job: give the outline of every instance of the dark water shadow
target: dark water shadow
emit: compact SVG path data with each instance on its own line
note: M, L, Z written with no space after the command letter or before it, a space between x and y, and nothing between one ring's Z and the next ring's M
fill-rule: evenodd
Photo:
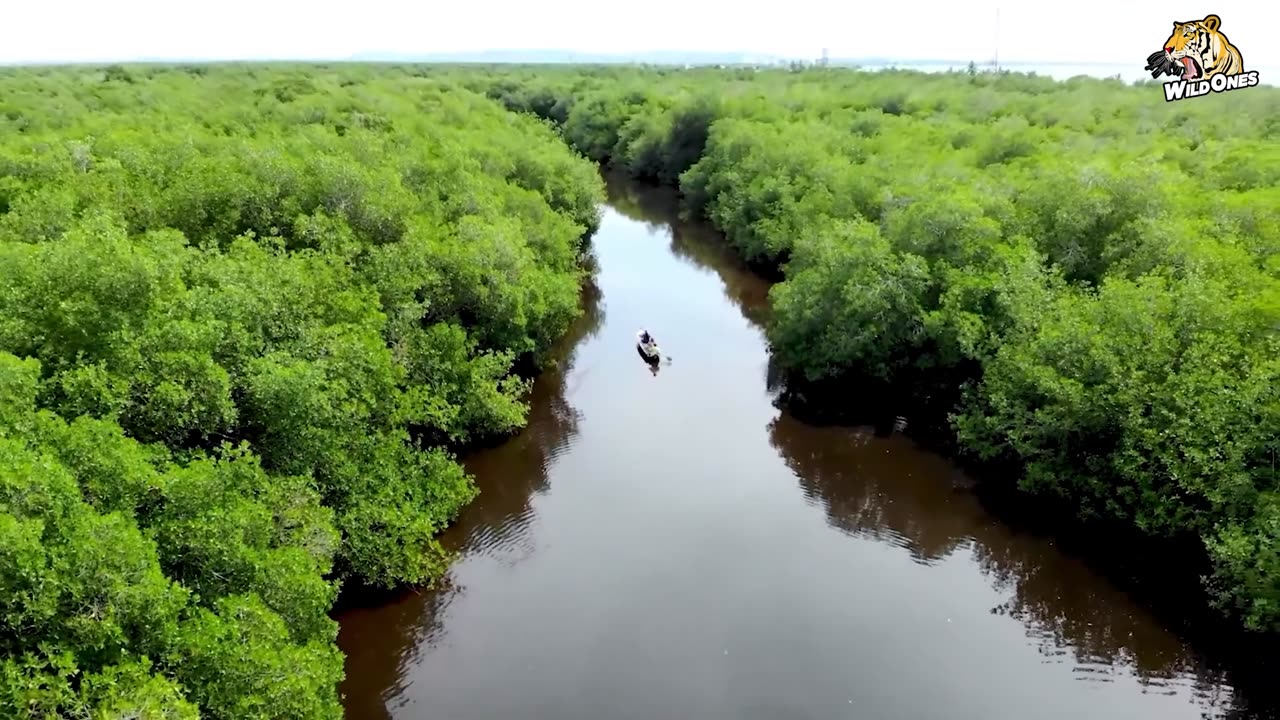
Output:
M574 367L577 347L598 333L606 318L602 295L593 281L583 286L582 313L551 354L555 365L537 378L528 398L529 412L527 427L504 443L463 457L463 464L474 477L481 494L440 537L441 544L460 559L468 552L481 551L515 564L528 552L534 499L549 489L548 470L577 434L580 415L568 400L566 381ZM390 719L388 703L403 695L411 675L403 670L444 640L442 622L449 605L465 595L466 589L447 574L436 589L405 589L363 596L358 603L349 601L336 615L340 623L338 643L346 656L346 676L340 687L348 717L375 720Z
M442 539L447 549L460 552L467 548L484 548L487 553L506 548L517 555L526 535L534 498L548 489L548 471L578 433L580 414L567 399L571 389L566 383L574 368L577 347L597 334L605 321L605 306L599 290L594 284L587 284L583 292L583 313L555 350L556 367L537 378L528 400L530 409L527 425L523 431L500 446L467 456L462 463L476 477L481 495Z
M903 550L919 565L935 567L951 561L972 563L1006 599L990 608L992 614L1015 619L1046 662L1069 665L1078 680L1105 683L1130 674L1151 694L1191 693L1208 718L1276 718L1273 658L1227 643L1212 647L1188 642L1117 581L1109 580L1085 554L1067 550L1018 505L1004 505L979 493L972 477L938 454L925 452L904 434L891 404L874 412L870 426L816 426L799 420L780 402L783 411L767 424L768 441L787 465L806 499L839 532ZM442 538L446 545L515 566L533 551L534 500L549 490L548 469L578 431L580 418L565 382L577 346L603 326L604 310L598 291L584 300L591 308L564 343L565 364L539 378L533 392L529 427L507 444L466 458L483 494ZM339 643L347 654L348 677L343 686L349 717L384 718L412 696L412 668L427 652L449 641L441 625L452 606L467 596L466 586L448 585L433 592L406 593L377 611L352 611L343 617ZM714 228L681 220L677 196L668 190L652 190L612 178L609 183L611 205L625 216L644 222L652 233L670 232L672 253L719 276L726 297L757 329L765 321L770 283L739 263ZM796 707L781 700L741 710L749 717L798 717ZM767 364L759 385L779 398L786 382L774 363ZM1175 609L1182 603L1176 598L1164 604Z
M768 317L768 294L771 284L742 260L728 244L721 233L708 223L689 221L677 192L670 187L643 184L630 181L621 172L605 172L607 195L611 206L627 218L643 223L651 233L670 235L670 248L675 255L701 269L716 273L723 283L725 296L749 321L762 328Z
M812 427L784 413L769 425L770 439L795 474L808 500L823 509L829 525L848 534L904 548L916 562L930 566L958 554L969 556L996 589L1010 595L1006 601L991 608L991 613L1019 620L1047 662L1069 663L1082 678L1105 682L1124 671L1133 675L1148 693L1173 692L1177 686L1187 687L1200 705L1214 709L1218 718L1274 718L1275 703L1258 695L1260 676L1243 685L1256 690L1242 693L1241 672L1194 648L1136 603L1122 588L1101 578L1092 563L1059 547L1051 536L1021 531L991 513L973 492L974 481L941 456L921 451L904 435L878 433L872 428Z
M1193 575L1166 555L1158 564L1152 554L1168 546L1138 553L1127 543L1128 552L1115 553L1114 537L1095 537L1051 509L1015 493L995 491L975 478L1001 469L962 467L938 452L948 447L939 427L912 428L910 415L920 417L932 398L904 397L889 387L859 395L856 389L847 392L848 409L836 417L813 410L815 403L796 403L789 394L788 379L771 356L762 383L781 413L769 426L770 440L796 476L808 500L822 507L831 527L905 549L919 564L934 564L958 552L968 552L993 586L1011 596L990 612L1019 620L1049 662L1069 662L1082 677L1103 681L1125 669L1152 693L1175 692L1172 687L1186 684L1208 716L1235 720L1280 718L1279 650L1274 640L1246 635L1206 610ZM768 318L768 293L773 283L742 263L720 233L707 223L688 221L673 190L634 184L615 174L608 174L609 200L624 214L670 232L673 253L720 276L726 296L750 323L762 329Z

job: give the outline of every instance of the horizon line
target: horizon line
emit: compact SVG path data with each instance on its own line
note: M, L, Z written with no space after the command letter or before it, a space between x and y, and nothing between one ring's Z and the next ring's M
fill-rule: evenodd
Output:
M761 61L786 62L820 62L821 58L765 52L742 51L654 50L627 52L605 52L549 49L491 49L432 52L366 50L347 55L319 56L314 57L224 56L185 57L179 56L104 57L80 59L0 60L0 67L86 66L110 64L130 64L199 63L206 64L229 63L310 63L411 62L415 61L441 63L452 57L529 54L534 55L581 56L627 61L632 58L641 59L647 56L700 56L709 58L703 62L715 64L718 58L733 58L739 64L757 64ZM1028 65L1090 67L1112 67L1133 64L1132 61L1079 61L1016 59L994 59L924 58L869 56L862 57L833 55L826 58L828 63L847 63L955 65L974 64L981 67ZM535 62L492 61L502 64L543 64ZM552 60L549 64L568 64L562 60ZM672 60L668 64L689 64Z

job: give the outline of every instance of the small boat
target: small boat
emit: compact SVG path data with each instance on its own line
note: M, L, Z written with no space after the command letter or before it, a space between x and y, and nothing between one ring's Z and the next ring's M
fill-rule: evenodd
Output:
M655 363L661 360L661 352L659 347L651 336L649 344L642 342L643 332L637 332L637 348L641 355L649 362Z

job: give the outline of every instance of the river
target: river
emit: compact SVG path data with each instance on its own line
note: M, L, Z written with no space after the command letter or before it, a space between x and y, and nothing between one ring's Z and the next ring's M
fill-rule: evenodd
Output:
M807 426L774 407L762 322L769 285L734 262L709 228L677 219L673 194L612 179L603 224L592 242L600 270L584 301L588 311L564 342L561 366L536 381L528 428L512 440L466 459L482 491L443 540L460 554L441 590L407 593L376 608L345 610L339 617L347 677L342 688L349 718L444 720L679 720L925 719L959 720L1250 717L1227 672L1210 665L1144 608L1047 538L1015 530L983 509L960 470L896 433ZM640 326L651 328L669 359L653 372L638 355L633 336Z

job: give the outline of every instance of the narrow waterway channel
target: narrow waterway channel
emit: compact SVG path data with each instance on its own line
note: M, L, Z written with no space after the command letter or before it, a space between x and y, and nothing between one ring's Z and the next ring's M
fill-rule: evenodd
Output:
M600 270L584 317L564 344L563 364L536 382L528 428L510 442L466 460L483 492L444 538L460 554L443 590L406 594L381 607L343 612L339 642L347 657L344 691L348 717L441 720L657 720L944 719L953 720L1247 717L1226 673L1211 669L1145 610L1050 540L1016 532L982 509L959 470L895 433L884 437L864 428L811 428L773 407L767 350L760 324L769 285L735 263L705 226L678 221L673 194L610 179L610 204L593 243ZM652 372L634 348L639 327L651 329L670 359Z

